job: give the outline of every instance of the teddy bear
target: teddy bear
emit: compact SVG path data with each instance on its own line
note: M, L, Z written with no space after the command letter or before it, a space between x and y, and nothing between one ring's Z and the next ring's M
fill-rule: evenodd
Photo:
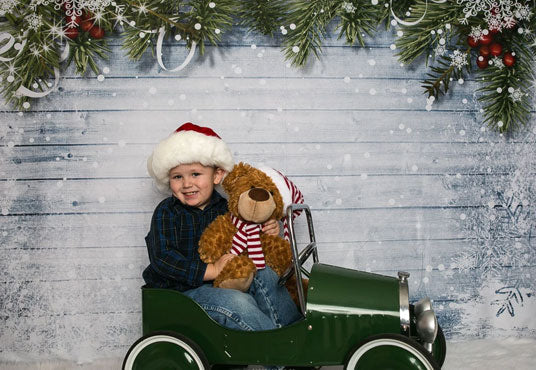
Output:
M265 234L261 232L262 224L271 219L282 220L286 206L284 197L288 197L286 193L282 193L279 189L282 177L289 183L288 179L273 169L263 170L242 162L233 167L232 171L223 180L222 186L228 196L228 212L217 217L204 231L199 242L199 253L201 260L207 263L215 263L223 254L232 253L238 255L227 263L212 284L216 287L237 289L243 291L247 291L257 270L268 264L280 277L292 263L292 254L289 242L282 237ZM297 291L296 280L294 276L287 281L286 286L295 302L297 302ZM302 202L301 193L294 187L298 193ZM292 200L285 200L291 204Z

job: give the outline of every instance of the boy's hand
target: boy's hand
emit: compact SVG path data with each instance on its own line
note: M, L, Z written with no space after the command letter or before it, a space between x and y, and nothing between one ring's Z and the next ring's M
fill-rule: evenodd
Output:
M236 257L236 255L229 253L223 255L215 262L207 265L207 269L206 269L204 277L204 281L213 280L217 277L227 263L228 262L235 257Z
M280 232L280 228L279 223L277 220L269 220L263 224L262 231L263 232L269 235L276 236L278 236Z

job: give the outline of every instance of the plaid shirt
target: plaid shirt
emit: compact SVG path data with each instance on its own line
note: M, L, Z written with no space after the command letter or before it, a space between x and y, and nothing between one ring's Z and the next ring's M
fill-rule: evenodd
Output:
M210 202L203 210L185 205L173 196L165 199L156 207L152 218L150 230L145 239L151 264L143 271L143 277L148 287L159 288L169 288L184 291L197 287L202 284L207 265L201 261L198 251L198 242L203 231L216 217L227 212L227 201L218 193L214 191L211 197Z

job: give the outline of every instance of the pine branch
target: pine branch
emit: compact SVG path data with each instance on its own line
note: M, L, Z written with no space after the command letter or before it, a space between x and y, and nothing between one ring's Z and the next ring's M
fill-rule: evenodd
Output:
M370 36L375 32L379 24L385 16L384 11L385 7L378 5L374 5L370 2L363 3L356 0L345 2L339 7L337 13L340 17L340 21L337 28L340 29L338 38L345 36L347 44L352 45L357 41L362 46L366 46L362 35L365 33Z
M240 24L247 27L251 31L256 31L264 35L270 36L274 37L274 33L283 22L284 17L287 12L287 1L283 0L250 0L248 1L240 1L239 19L241 19Z
M425 89L425 93L427 93L428 97L433 96L437 99L448 92L450 82L453 80L458 80L464 76L462 70L452 63L452 58L449 56L441 56L436 66L430 66L431 72L427 73L428 78L426 78L421 86ZM466 59L470 52L470 48L465 53ZM470 71L470 66L467 67Z
M292 61L292 65L297 66L303 66L307 60L311 52L318 58L321 51L322 38L324 40L326 33L326 27L335 15L341 3L340 1L316 0L295 0L290 4L289 11L285 24L294 25L296 29L289 31L289 35L284 42L284 46L285 58Z

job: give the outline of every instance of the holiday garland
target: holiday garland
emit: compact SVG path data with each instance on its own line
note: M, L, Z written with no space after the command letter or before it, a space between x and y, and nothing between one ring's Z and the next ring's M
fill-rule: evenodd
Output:
M286 59L297 67L305 65L312 54L320 58L322 44L327 35L328 25L336 23L339 38L344 38L349 45L365 45L364 34L373 35L381 25L398 27L396 44L399 60L405 64L424 62L429 71L423 83L424 92L428 95L429 106L456 85L473 76L481 86L478 91L485 123L501 132L510 131L530 121L533 97L536 19L535 12L536 0L382 0L290 0L168 0L0 0L0 15L6 19L0 25L0 82L4 98L20 109L30 109L30 99L45 96L57 87L61 66L75 64L77 74L84 75L90 70L99 75L98 59L106 59L110 51L106 42L106 36L118 31L122 34L123 47L131 59L138 60L150 49L163 69L168 70L160 59L163 39L183 40L191 52L185 63L171 71L181 70L188 63L197 47L202 55L207 43L218 45L222 35L237 22L251 31L273 36L280 33Z

